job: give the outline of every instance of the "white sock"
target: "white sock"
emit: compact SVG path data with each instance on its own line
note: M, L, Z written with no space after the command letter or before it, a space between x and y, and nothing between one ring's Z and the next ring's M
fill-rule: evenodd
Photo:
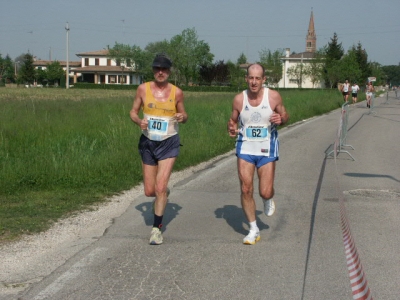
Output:
M257 227L256 221L252 221L254 222L249 222L250 227L250 231L258 232L259 230L258 225Z

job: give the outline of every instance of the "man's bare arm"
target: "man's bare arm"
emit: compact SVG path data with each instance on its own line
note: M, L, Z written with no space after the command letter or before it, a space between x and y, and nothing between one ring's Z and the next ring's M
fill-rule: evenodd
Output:
M232 108L232 113L227 125L227 129L230 136L231 137L236 137L236 136L238 132L237 124L239 115L242 107L243 99L243 95L241 94L237 94L239 95L236 95L233 101Z
M184 103L184 95L181 89L177 88L176 91L175 98L176 96L176 108L177 112L175 116L178 123L186 123L187 119L188 121L188 116L185 110Z
M142 129L146 129L148 125L148 121L144 118L145 119L140 119L139 114L139 112L143 104L143 98L145 95L145 89L144 84L143 84L138 87L138 88L134 99L132 108L130 112L130 116L131 120L135 123Z
M283 104L283 100L278 92L273 90L269 90L269 96L270 102L272 106L272 110L274 111L270 118L270 122L277 125L281 125L285 124L288 120L289 119L289 115L286 110L286 109Z

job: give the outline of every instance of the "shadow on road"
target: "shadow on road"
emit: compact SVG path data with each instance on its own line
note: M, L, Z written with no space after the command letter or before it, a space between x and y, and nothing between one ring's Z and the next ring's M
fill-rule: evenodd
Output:
M178 214L179 216L179 212L182 208L180 205L173 203L168 202L166 208L165 213L163 219L163 231L167 231L167 226ZM144 220L146 225L149 226L153 225L153 212L152 208L153 202L151 201L152 202L147 202L141 203L134 207L139 211L140 211Z
M246 236L248 232L247 223L242 208L234 205L226 205L223 207L215 210L215 214L216 218L222 218L226 220L227 224L233 228L237 232ZM262 222L258 216L264 212L256 211L256 218L257 224L260 230L261 231L265 229L271 228L266 224ZM245 229L244 224L246 227Z

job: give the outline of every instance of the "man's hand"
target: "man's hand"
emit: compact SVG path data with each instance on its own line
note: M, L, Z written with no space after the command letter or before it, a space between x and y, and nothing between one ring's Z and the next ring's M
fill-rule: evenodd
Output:
M176 121L179 123L183 123L184 121L184 115L181 113L176 113L175 116Z
M272 124L281 125L283 123L282 120L282 119L281 115L275 112L271 115L270 120L270 121Z
M228 122L227 126L228 132L230 137L236 137L237 133L238 135L239 130L237 128L237 123L235 122L231 119Z
M146 130L148 126L148 120L145 118L143 118L140 123L140 127L142 130Z

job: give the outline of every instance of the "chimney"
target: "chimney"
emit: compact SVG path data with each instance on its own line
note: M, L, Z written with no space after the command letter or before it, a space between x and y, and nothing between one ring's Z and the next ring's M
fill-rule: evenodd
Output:
M290 55L290 48L286 48L286 57L289 57Z

